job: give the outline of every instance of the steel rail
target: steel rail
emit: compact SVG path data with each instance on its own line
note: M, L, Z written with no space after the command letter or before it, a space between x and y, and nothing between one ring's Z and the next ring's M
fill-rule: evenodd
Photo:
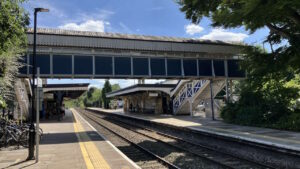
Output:
M82 113L83 115L102 127L113 133L124 140L137 148L142 151L146 153L156 159L160 162L167 167L171 169L180 169L180 168L169 162L160 157L154 153L135 143L124 137L118 133L109 128L102 124L98 121L90 117L87 117L89 116L85 114L87 113Z
M234 158L251 163L255 164L262 167L272 169L276 169L276 167L270 166L266 164L261 163L247 159L242 158L234 156L234 155L224 152L222 152L216 149L214 149L210 147L195 143L192 142L188 140L185 140L181 138L157 131L147 128L144 126L139 125L131 123L131 124L128 123L120 120L120 118L110 117L109 118L115 119L113 120L117 120L121 123L124 123L126 125L132 125L138 128L152 132L154 132L163 136L166 137L183 142L190 144L194 146L200 147L206 149L210 151L213 151L227 155L233 158ZM143 134L143 133L138 132L138 133ZM149 136L147 137L152 137L150 136Z
M264 168L274 169L277 167L275 167L265 164L258 162L252 160L246 159L239 157L233 155L225 152L222 152L219 150L206 146L196 143L189 141L190 140L185 140L181 138L167 134L162 132L147 128L147 127L139 125L135 123L135 124L122 121L120 118L116 117L109 116L105 114L104 116L108 117L126 125L134 126L138 128L152 132L154 132L163 136L169 138L176 140L178 140L185 143L190 144L197 147L202 147L200 148L206 149L210 151L216 152L232 157L230 158L235 158L240 160L260 166ZM147 137L149 137L163 143L168 144L170 143L167 143L158 139L143 133L132 130L133 129L125 128L132 131L143 135ZM188 152L209 160L213 162L217 162L219 164L223 164L219 162L206 157L196 153L189 151ZM90 111L88 111L96 115L100 115L101 112L97 113ZM175 147L180 148L180 147L170 144L171 146ZM227 166L226 164L226 167L233 168L235 167ZM184 149L182 149L185 151L188 151Z
M187 152L199 157L205 160L209 161L213 163L221 166L225 168L235 169L235 168L226 164L224 164L216 160L208 158L208 157L198 154L189 150L184 149L178 146L176 146L172 144L168 143L156 138L143 133L141 133L129 128L130 127L120 126L121 127L122 127L133 132L144 136L155 140L159 142L167 145L180 150L181 151ZM120 123L124 123L122 124L129 125L121 121L117 121ZM91 115L97 118L102 118L100 117L96 117L95 115ZM115 122L114 124L116 124Z

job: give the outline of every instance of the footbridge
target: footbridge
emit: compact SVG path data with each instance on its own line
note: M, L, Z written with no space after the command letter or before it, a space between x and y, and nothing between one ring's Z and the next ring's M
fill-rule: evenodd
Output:
M76 31L53 29L37 29L37 54L36 61L37 67L40 67L40 74L41 78L120 78L157 79L161 78L166 79L190 79L233 78L244 78L244 73L239 70L238 62L241 57L241 45L227 42L193 39L165 37L134 35L125 35L114 33L107 33ZM28 48L27 53L21 61L24 65L19 72L19 77L31 77L32 69L32 58L33 30L29 29L27 33L28 39Z

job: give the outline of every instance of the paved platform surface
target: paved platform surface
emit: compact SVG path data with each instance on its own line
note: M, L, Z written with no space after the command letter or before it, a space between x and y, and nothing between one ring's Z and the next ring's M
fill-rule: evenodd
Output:
M113 110L109 110L98 108L89 108L92 109L127 116L128 116L156 122L171 125L190 128L191 129L209 133L225 136L231 137L244 140L263 144L270 145L276 147L280 147L296 151L300 151L300 132L296 132L286 131L264 128L228 124L221 121L220 120L214 121L200 117L183 116L161 115L140 114L136 113L124 113L122 109Z
M63 169L68 168L77 169L94 168L105 169L110 168L115 169L129 169L140 168L130 160L108 141L98 134L96 130L89 124L74 110L71 111L66 111L66 115L62 121L53 120L49 121L43 121L40 125L44 132L43 137L41 141L40 148L39 162L35 164L35 160L25 161L28 152L27 149L9 150L0 151L0 168L28 168Z

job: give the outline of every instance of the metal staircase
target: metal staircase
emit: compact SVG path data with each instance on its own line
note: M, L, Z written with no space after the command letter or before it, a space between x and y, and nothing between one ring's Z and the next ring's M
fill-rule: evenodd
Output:
M173 114L190 114L201 102L205 102L211 98L210 89L210 81L208 80L195 80L187 82L183 83L178 83L178 85L182 85L176 89L179 91L177 92L172 93L177 96L173 99ZM220 91L224 88L225 83L224 80L213 80L212 86L213 92L213 97L215 97L218 93ZM214 101L215 109L219 109L220 107L218 103Z

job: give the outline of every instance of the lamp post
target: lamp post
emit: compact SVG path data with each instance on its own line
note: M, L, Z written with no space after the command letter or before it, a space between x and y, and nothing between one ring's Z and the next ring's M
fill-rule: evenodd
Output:
M29 138L28 142L29 144L28 155L27 160L31 160L34 159L34 145L35 135L34 118L34 105L35 95L34 91L35 85L36 64L36 36L37 18L37 13L40 12L49 12L49 9L39 8L35 8L34 11L34 40L33 49L32 68L32 84L31 86L32 90L31 109L30 123L29 134Z

